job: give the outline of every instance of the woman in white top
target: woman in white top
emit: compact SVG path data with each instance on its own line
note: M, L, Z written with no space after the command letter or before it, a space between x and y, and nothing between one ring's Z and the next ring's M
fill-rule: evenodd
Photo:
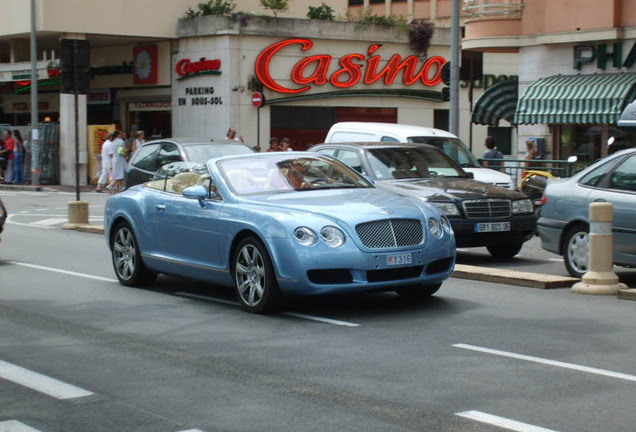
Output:
M122 138L123 135L121 131L114 132L115 138L113 142L113 163L112 176L113 180L108 187L112 193L119 193L123 187L126 162L126 153L127 151Z

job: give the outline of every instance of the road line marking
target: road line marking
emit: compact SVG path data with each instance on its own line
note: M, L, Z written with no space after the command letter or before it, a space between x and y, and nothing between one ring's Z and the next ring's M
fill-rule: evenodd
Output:
M68 218L46 218L48 219L43 219L36 221L30 223L30 225L39 226L50 226L59 224L64 223L68 221Z
M551 429L548 429L532 425L501 417L477 411L467 411L465 412L456 413L456 415L465 418L492 425L514 431L519 432L558 432Z
M189 430L178 431L181 432L204 432L204 431L197 429L187 429Z
M632 375L595 368L569 363L530 356L475 346L464 344L454 344L453 347L469 350L521 360L558 367L594 374L613 378L636 382L636 376Z
M53 397L57 399L67 399L78 398L93 395L93 393L78 387L63 382L4 361L0 360L0 377L26 387Z
M118 280L109 278L102 277L81 273L48 267L42 266L26 263L14 261L9 261L10 264L32 268L36 269L64 274L96 280L108 282L118 282Z
M563 258L550 258L547 260L552 261L559 262L563 262Z
M309 320L336 325L350 327L357 327L361 325L359 324L320 317L293 312L281 312L280 315L284 315ZM176 292L174 295L190 298L219 303L240 307L240 302L232 301L194 294L183 292Z
M331 324L342 326L351 327L359 327L360 324L331 319L325 318L309 315L299 313L291 312L283 312L282 315L284 315L298 318L316 321Z
M0 422L0 432L42 432L27 425L16 420L10 420L6 421Z

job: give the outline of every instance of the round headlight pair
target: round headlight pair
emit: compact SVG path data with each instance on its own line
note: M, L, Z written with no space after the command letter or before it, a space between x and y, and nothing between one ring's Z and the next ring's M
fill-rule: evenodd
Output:
M326 226L321 229L321 238L329 247L338 247L344 244L346 239L344 233L338 228L334 226ZM294 237L302 246L310 246L316 243L317 239L316 233L308 227L299 227L294 230Z

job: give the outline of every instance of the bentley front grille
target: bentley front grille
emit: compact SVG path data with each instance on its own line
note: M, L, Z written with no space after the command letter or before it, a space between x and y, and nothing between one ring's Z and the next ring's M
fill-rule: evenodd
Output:
M417 219L388 219L362 223L356 226L356 231L365 247L374 249L381 248L387 248L403 246L411 246L421 244L423 240L423 230L422 223Z

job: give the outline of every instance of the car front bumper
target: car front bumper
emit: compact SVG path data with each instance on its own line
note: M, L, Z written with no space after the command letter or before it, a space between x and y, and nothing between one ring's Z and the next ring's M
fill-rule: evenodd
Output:
M537 217L533 214L526 214L504 219L485 219L481 220L458 218L449 218L456 237L457 247L481 247L493 245L516 243L522 243L531 239L536 231L536 223ZM475 232L475 224L483 222L510 222L510 231L494 232Z

